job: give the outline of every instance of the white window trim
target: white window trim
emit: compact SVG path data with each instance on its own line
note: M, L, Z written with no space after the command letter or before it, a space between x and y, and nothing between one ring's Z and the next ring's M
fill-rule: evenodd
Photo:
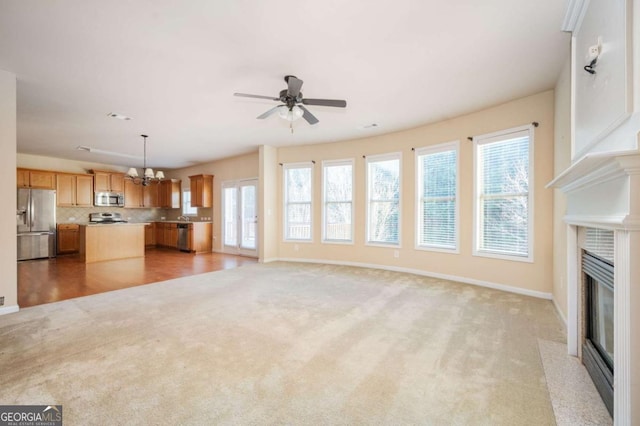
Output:
M366 156L365 163L365 186L366 196L365 200L366 204L365 244L367 246L389 248L402 248L402 197L402 152L394 152L392 153ZM373 162L389 160L399 160L399 191L398 214L398 244L369 241L369 229L370 203L369 182L370 178L369 173L369 162Z
M354 245L354 234L355 230L354 226L355 220L355 163L354 159L344 159L340 160L324 160L322 163L322 234L321 243L325 244ZM340 166L343 165L350 165L352 168L352 181L351 214L351 240L336 240L326 239L326 178L325 171L327 166Z
M191 197L191 193L190 189L182 189L183 204L182 208L182 212L181 212L183 216L196 217L197 217L198 213L198 207L191 207L190 205ZM195 209L195 212L185 212L185 209ZM185 201L185 193L189 193L189 199ZM189 207L187 207L187 202L188 200Z
M490 133L473 137L473 163L474 181L473 224L474 228L473 233L473 244L472 255L475 256L530 263L534 263L534 220L535 222L534 197L535 190L534 181L534 138L535 134L533 125L526 125L518 127ZM480 237L479 194L479 186L480 182L478 160L478 146L484 144L503 140L516 134L528 132L529 140L529 171L528 194L528 256L521 256L496 253L491 251L479 249Z
M283 200L283 242L300 243L313 243L314 231L314 177L315 171L313 162L308 162L286 163L282 165L282 178ZM310 188L310 239L299 239L287 238L288 221L287 218L287 202L286 171L290 169L295 169L298 168L311 168L310 177L311 177Z
M460 194L460 152L458 140L421 148L415 150L415 161L416 191L415 206L416 210L415 235L414 248L417 250L439 252L453 254L460 254ZM456 150L456 182L455 205L455 248L451 249L447 248L427 245L421 245L419 241L420 237L420 230L422 215L420 202L422 191L422 178L419 157L423 155L433 154L452 150Z

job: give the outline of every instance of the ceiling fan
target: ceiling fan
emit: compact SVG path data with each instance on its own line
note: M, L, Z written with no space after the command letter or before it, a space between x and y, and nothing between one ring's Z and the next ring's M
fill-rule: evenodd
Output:
M291 122L301 117L305 119L311 125L317 124L320 121L303 105L314 105L346 108L346 100L316 99L304 98L301 89L303 81L292 75L287 75L283 78L287 84L287 89L280 91L279 96L275 97L240 93L234 93L234 96L243 97L274 100L283 103L274 107L257 117L257 119L264 119L270 116L278 111L279 116Z

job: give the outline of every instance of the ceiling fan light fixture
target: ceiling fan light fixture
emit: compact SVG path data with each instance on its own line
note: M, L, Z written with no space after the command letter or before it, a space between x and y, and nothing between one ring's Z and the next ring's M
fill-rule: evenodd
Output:
M304 112L299 106L295 105L290 109L286 108L280 108L278 112L279 116L284 119L288 121L292 122L299 119L304 115Z

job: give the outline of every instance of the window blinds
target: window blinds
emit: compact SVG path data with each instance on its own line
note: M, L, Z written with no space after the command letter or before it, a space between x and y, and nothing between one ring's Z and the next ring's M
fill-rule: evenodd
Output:
M285 165L284 172L286 202L285 211L285 239L296 240L311 240L311 213L312 191L312 166L299 166L297 167Z
M517 136L507 135L505 139L484 143L480 142L478 146L479 188L479 217L480 230L479 249L497 253L525 257L529 255L529 141L528 132L520 132Z
M353 193L353 166L351 161L343 162L329 163L324 166L324 199L325 203L324 220L324 239L327 241L352 241L352 215Z
M457 231L456 205L457 183L457 149L451 149L418 156L419 178L419 201L418 246L448 249L456 249Z
M400 188L400 162L399 155L394 155L395 159L388 156L379 159L373 158L367 159L368 205L368 242L373 243L399 244L399 210Z

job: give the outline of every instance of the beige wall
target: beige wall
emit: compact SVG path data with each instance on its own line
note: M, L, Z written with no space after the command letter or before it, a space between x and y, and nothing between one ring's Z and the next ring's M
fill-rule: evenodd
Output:
M166 173L167 177L181 179L183 189L188 189L190 183L189 176L200 174L209 174L214 175L213 194L213 209L205 209L204 212L210 212L213 219L213 251L222 251L221 234L221 214L222 210L221 199L221 186L223 182L228 181L257 178L259 174L258 159L258 152L256 152L181 169L172 170ZM175 210L174 214L179 215L180 213ZM198 215L201 215L200 208Z
M0 307L0 313L8 313L18 308L17 296L17 250L15 216L10 215L16 210L16 175L13 171L16 167L16 140L17 136L16 115L16 76L0 69L0 149L2 153L0 157L0 168L6 171L0 187L0 193L7 208L0 209L0 239L2 246L0 261L0 270L2 270L2 278L0 282L0 297L4 297L4 305Z
M551 295L553 280L553 191L544 187L553 177L554 105L553 90L538 94L457 118L401 132L337 143L286 147L278 149L278 163L316 161L314 178L313 243L300 243L284 242L282 238L282 173L278 167L278 205L280 209L278 216L278 253L280 258L313 259L379 265L392 268L416 270L465 279L466 281L501 285ZM535 177L534 188L534 263L511 261L472 256L473 190L473 145L466 137L498 131L528 124L535 121L541 124L535 129L534 156ZM418 148L456 140L460 140L460 254L454 254L414 250L415 202L415 159L411 148ZM394 248L365 246L365 165L363 155L402 152L402 180L401 245L398 258L394 257ZM355 159L355 241L353 245L321 244L321 164L324 159Z
M571 133L571 59L567 58L557 82L555 90L555 110L554 176L557 176L571 165L572 152ZM567 226L563 219L566 214L566 195L559 189L555 189L554 193L553 254L553 299L566 324L567 312Z
M259 258L260 262L267 262L278 258L278 220L280 216L280 211L278 207L278 172L277 149L270 146L262 145L259 150L259 242Z

